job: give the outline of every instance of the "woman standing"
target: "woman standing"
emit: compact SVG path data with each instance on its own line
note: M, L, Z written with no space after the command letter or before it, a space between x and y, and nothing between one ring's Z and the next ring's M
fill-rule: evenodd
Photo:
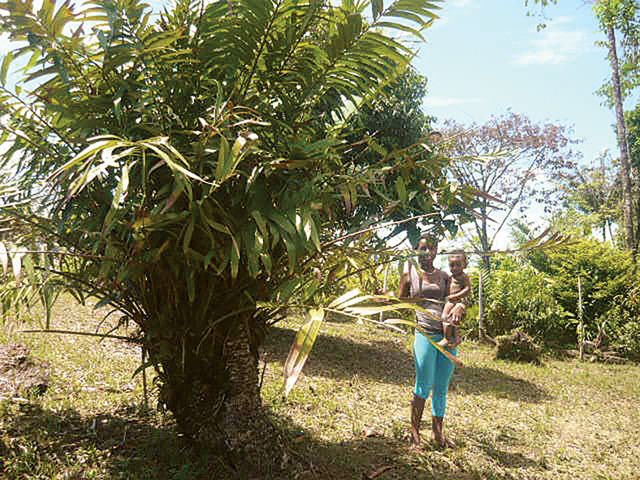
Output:
M416 447L420 447L420 426L426 399L432 394L432 429L434 442L439 446L454 446L444 436L443 427L449 383L455 367L452 361L440 352L423 333L416 330L413 348L416 370L416 379L411 412L412 442ZM424 299L419 304L434 315L416 311L417 321L436 343L443 338L442 315L443 306L449 291L450 279L448 274L435 268L433 264L437 251L437 239L430 237L422 237L418 244L420 272L410 265L400 280L400 296ZM452 322L455 326L460 322L466 307L460 302L452 310L450 316ZM456 354L455 350L448 349L452 354Z

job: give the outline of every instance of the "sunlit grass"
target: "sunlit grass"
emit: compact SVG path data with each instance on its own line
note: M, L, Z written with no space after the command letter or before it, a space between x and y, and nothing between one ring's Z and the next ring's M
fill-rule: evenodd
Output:
M445 428L457 447L438 451L429 442L429 417L425 411L424 448L420 453L410 449L408 417L413 377L410 336L362 323L327 321L297 385L286 401L282 397L282 365L300 321L294 317L277 325L270 333L259 368L264 372L262 391L264 400L287 440L288 466L283 478L322 479L376 478L381 479L634 479L638 476L640 437L640 367L636 365L610 365L546 358L539 367L494 360L491 348L470 342L463 343L461 356L467 366L455 373ZM143 408L142 376L131 377L141 360L138 347L120 341L63 335L18 333L32 324L0 327L0 343L18 342L30 346L34 355L51 363L51 383L45 395L20 402L0 401L0 478L30 479L71 478L160 478L183 479L233 478L233 472L223 457L205 457L176 435L170 418ZM54 329L94 331L104 315L66 299L56 306ZM154 407L152 382L149 377L150 405ZM100 328L106 332L115 320L111 318Z
M640 444L640 368L636 365L606 365L548 358L539 366L493 360L493 350L480 344L464 343L461 354L466 366L455 373L445 428L458 447L441 452L428 443L428 413L422 430L427 447L417 454L409 448L409 405L413 376L409 337L368 325L355 325L351 323L327 323L299 383L287 402L280 401L278 385L282 364L268 364L267 371L273 382L264 393L277 412L288 417L307 432L298 442L309 457L317 456L316 461L331 478L353 478L374 473L383 466L391 467L375 478L538 479L637 479L639 463L636 453ZM283 329L276 343L284 356L289 340Z

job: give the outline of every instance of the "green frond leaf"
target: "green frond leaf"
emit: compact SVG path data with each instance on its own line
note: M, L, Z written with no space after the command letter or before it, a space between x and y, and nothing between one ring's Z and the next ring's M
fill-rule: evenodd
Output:
M13 52L8 52L3 58L2 63L0 67L0 83L2 86L6 86L7 77L10 66L14 58Z
M361 294L361 289L356 288L344 294L331 302L328 307L331 308L337 308L346 302L356 297Z

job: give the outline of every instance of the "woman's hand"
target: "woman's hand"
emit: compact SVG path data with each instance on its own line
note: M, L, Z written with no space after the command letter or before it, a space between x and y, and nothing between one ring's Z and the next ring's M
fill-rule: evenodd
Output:
M461 321L464 315L466 309L465 304L459 303L454 306L449 315L449 319L452 324L458 326Z

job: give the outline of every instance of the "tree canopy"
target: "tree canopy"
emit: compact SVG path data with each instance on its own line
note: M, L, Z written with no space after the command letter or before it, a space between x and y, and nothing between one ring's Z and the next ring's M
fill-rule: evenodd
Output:
M472 240L473 249L483 256L488 267L488 252L492 249L497 236L510 218L536 201L545 204L551 203L555 189L546 179L562 173L574 165L575 153L571 147L575 143L568 128L550 123L535 123L524 115L509 112L501 116L492 118L483 125L473 124L467 126L453 121L446 121L441 131L444 138L439 148L454 160L450 170L453 179L463 185L470 185L488 195L478 198L474 204L478 213L472 220L477 240Z

